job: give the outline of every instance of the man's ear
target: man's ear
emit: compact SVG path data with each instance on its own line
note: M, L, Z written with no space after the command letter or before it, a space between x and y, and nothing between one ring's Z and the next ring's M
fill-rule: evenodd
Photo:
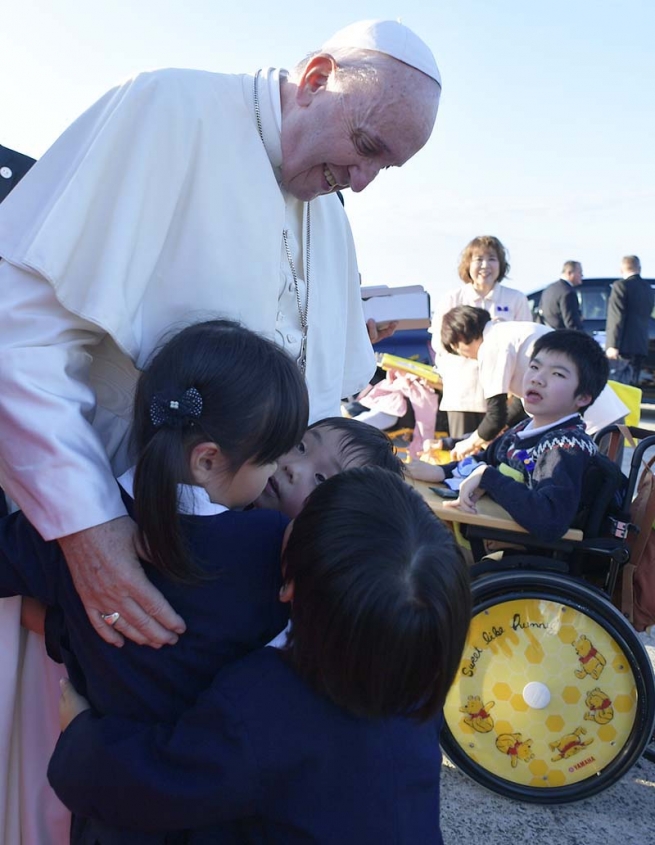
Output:
M189 459L189 471L193 483L200 486L204 486L207 482L216 472L223 469L225 465L225 461L220 448L215 442L203 442L196 445L192 450Z
M332 73L336 71L337 64L334 58L328 53L319 53L311 58L308 62L297 84L296 99L299 105L304 106L308 106L312 100L315 94L325 88Z

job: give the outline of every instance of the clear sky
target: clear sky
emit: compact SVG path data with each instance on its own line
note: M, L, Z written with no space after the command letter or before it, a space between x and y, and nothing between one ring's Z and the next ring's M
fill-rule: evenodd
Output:
M622 254L635 253L641 257L644 275L655 277L655 0L335 0L327 3L204 0L22 0L2 8L0 143L38 158L71 121L106 90L139 70L170 66L248 73L261 66L291 66L344 25L365 18L400 18L432 47L445 83L435 131L427 146L402 169L384 172L363 194L346 193L346 207L353 227L364 284L424 284L435 297L457 284L458 253L475 234L497 234L509 249L512 268L509 283L527 292L557 278L564 259L580 259L586 276L616 276Z

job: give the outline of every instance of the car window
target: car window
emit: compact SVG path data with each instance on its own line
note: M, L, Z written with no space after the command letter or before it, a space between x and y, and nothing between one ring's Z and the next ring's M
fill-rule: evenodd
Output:
M584 287L576 292L580 301L582 316L583 320L605 320L607 315L607 304L609 293L609 289L591 289L585 290Z

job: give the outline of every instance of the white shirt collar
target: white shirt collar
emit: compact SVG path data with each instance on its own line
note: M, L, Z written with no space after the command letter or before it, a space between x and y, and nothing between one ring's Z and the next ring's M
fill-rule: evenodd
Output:
M282 650L286 648L288 644L288 637L291 630L291 621L289 621L285 629L281 632L272 640L266 646L276 648Z
M197 516L213 516L230 510L221 504L213 503L204 488L194 485L178 484L178 513ZM116 480L130 496L134 499L134 481L135 467L131 467Z
M264 146L279 184L281 177L280 169L282 161L281 132L281 96L280 87L283 79L288 74L285 70L270 68L260 72L258 80L258 94L263 140Z
M488 293L484 297L481 293L477 292L471 282L469 298L471 302L480 303L482 304L478 307L484 307L484 303L495 303L498 298L499 292L497 291L498 283L496 283Z
M579 416L577 412L566 416L550 424L538 427L538 428L534 426L534 421L532 418L522 431L517 432L518 439L527 439L546 432L555 427L578 416Z

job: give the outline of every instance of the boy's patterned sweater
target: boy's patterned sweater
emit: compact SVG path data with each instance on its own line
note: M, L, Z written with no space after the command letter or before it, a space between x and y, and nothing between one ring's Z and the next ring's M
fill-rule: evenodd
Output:
M550 541L561 537L571 525L579 508L584 474L598 450L592 439L585 432L583 418L576 414L551 425L537 429L528 428L532 419L524 420L494 441L486 450L475 457L489 465L482 475L480 487L504 508L524 529L539 539ZM455 463L444 466L447 478L452 474Z

